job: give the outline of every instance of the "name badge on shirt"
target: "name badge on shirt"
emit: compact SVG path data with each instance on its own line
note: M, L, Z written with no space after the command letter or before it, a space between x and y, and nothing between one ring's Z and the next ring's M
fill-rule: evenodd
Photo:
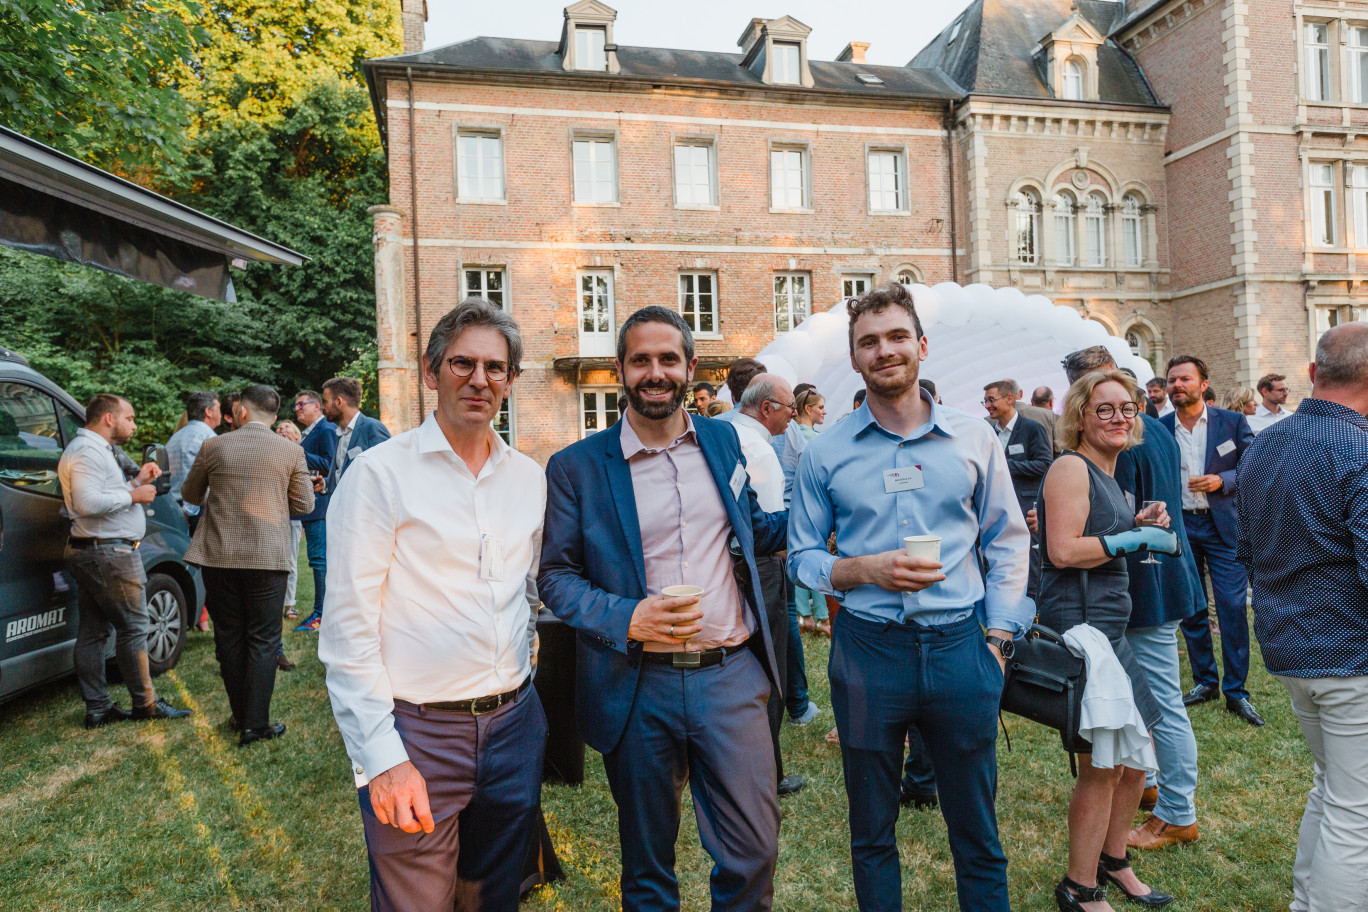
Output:
M1236 449L1236 444L1231 440L1227 440L1217 446L1216 451L1220 456L1224 456L1228 455Z
M883 472L885 491L890 494L911 490L919 489L924 486L923 474L920 466L910 466L886 470Z
M504 581L504 559L505 547L503 538L495 538L486 534L481 536L480 542L479 569L479 578L488 581Z
M1008 446L1006 451L1008 455L1023 455L1025 451L1024 445L1020 444L1013 444Z
M358 444L358 446L353 447L347 451L347 455L348 461L354 459L363 452L362 448Z
M747 474L743 465L738 462L731 476L729 484L731 492L734 498L739 501L743 490L747 480Z

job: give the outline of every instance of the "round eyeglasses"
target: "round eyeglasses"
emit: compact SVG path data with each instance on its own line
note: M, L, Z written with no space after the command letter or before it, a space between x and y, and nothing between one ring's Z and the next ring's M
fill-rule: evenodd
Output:
M463 356L454 356L445 360L453 375L462 379L472 376L476 368L482 362ZM495 382L500 382L506 379L510 374L510 366L504 361L485 361L483 365L485 377L489 380Z
M1109 403L1105 403L1096 407L1093 412L1099 420L1104 422L1112 420L1118 411L1125 419L1135 419L1139 413L1139 407L1134 403L1125 403L1119 408Z

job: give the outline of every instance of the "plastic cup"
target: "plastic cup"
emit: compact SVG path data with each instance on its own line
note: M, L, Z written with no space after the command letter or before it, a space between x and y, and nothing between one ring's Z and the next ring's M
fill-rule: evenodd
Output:
M938 563L940 562L940 553L941 537L932 535L907 536L903 540L905 552L908 556Z

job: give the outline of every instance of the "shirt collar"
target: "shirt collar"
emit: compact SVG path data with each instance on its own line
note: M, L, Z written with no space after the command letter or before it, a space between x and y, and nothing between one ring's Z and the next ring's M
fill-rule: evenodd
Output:
M1000 427L1000 430L1005 430L1009 435L1013 430L1020 417L1020 413L1014 410L1013 417L1005 426Z
M435 417L435 411L432 411L418 429L417 433L419 454L444 453L455 455ZM491 437L489 462L494 465L505 459L512 448L490 426L487 431Z
M912 440L919 439L934 430L944 436L952 438L957 436L950 423L944 407L936 403L927 390L919 388L919 396L931 406L931 415L929 421L909 434L906 439ZM898 439L902 438L878 424L871 411L866 400L861 407L849 416L853 423L852 436L858 437L871 427L890 437Z
M660 450L646 447L641 441L624 412L623 416L618 423L621 427L621 443L624 459L629 461L632 457L644 451L651 452L656 452ZM686 429L668 445L659 449L670 449L686 439L697 439L691 415L684 410ZM737 418L744 417L738 413Z
M314 430L321 422L325 420L325 416L321 415L307 426L304 432L306 436Z
M1368 419L1356 411L1338 403L1313 397L1307 397L1301 401L1295 414L1300 415L1304 414L1309 415L1338 418L1368 432Z
M77 429L77 436L83 436L112 451L113 448L111 443L100 435L84 427Z
M768 441L774 436L769 431L764 425L752 416L747 415L743 412L739 412L732 423L746 427L760 434Z
M1264 405L1261 402L1256 409L1255 417L1275 417L1280 414L1283 414L1286 410L1280 406L1278 413L1270 410Z
M360 413L359 409L346 424L342 430L347 431L353 431L361 413Z

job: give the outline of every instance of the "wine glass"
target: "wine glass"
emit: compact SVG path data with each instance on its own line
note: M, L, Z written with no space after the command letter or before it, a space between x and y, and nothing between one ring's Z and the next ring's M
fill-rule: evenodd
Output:
M1156 513L1167 505L1163 501L1147 500L1142 503L1142 508L1141 513L1152 510ZM1139 563L1157 565L1162 563L1153 552L1147 552L1147 556Z

